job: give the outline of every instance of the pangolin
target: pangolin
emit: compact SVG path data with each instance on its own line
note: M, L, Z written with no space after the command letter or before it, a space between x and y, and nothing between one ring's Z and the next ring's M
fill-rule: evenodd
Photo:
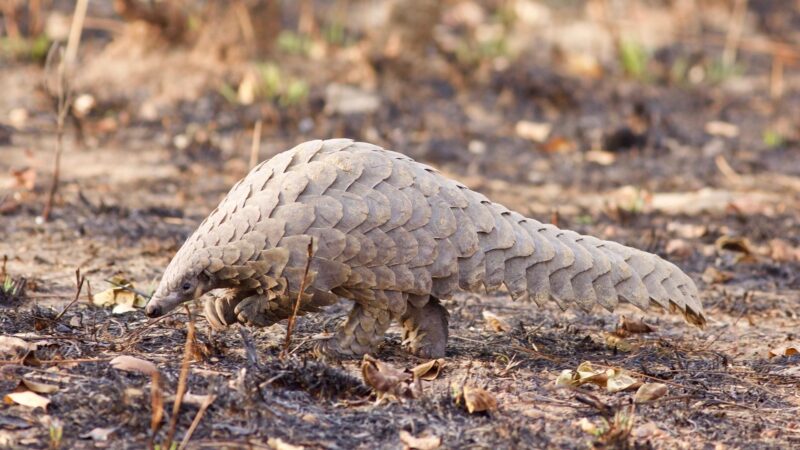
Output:
M407 156L371 144L342 139L307 141L258 165L234 186L173 257L145 310L149 317L161 316L183 302L205 295L205 316L217 329L237 322L264 327L289 317L299 296L299 313L311 312L344 298L354 301L348 318L331 339L322 342L317 349L332 357L359 356L376 348L393 319L404 327L404 344L409 351L423 357L444 357L449 315L440 302L459 290L479 293L504 288L513 299L528 299L540 305L552 299L563 309L573 305L589 312L598 304L611 312L621 300L643 309L654 306L682 313L688 322L702 326L706 320L694 282L679 268L653 254L559 228L520 215Z

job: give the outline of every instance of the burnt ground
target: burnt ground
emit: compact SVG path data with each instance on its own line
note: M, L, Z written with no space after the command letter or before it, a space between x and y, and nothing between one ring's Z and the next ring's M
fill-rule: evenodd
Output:
M138 311L122 314L91 304L89 295L109 288L108 278L120 274L148 294L181 242L247 170L254 122L264 120L259 154L266 158L307 139L343 136L370 141L440 167L447 174L526 215L659 254L675 262L697 281L710 322L703 330L658 311L584 312L510 302L504 295L461 295L447 302L451 315L451 336L444 371L435 381L424 381L420 399L376 404L355 360L334 365L316 360L311 352L316 335L333 330L346 313L346 304L297 321L290 357L280 357L287 324L255 330L212 333L201 315L194 314L198 334L186 385L192 395L216 395L191 436L190 447L281 448L273 439L308 448L402 448L399 431L440 436L442 448L790 448L800 441L798 390L800 356L770 356L796 344L800 281L800 71L787 58L780 92L776 93L772 54L752 50L759 38L800 45L791 25L800 19L774 2L752 1L736 66L725 72L715 66L725 38L725 2L706 11L700 34L659 42L637 71L635 61L597 58L596 67L572 66L568 41L557 53L534 48L512 55L495 49L465 56L437 33L435 46L416 62L367 45L380 39L365 31L349 30L345 44L320 56L285 45L268 58L308 86L299 100L268 94L250 103L230 100L229 86L240 87L250 63L189 66L188 45L134 52L129 35L88 32L75 90L97 101L89 113L68 120L58 196L50 221L41 221L56 140L52 104L38 82L46 76L41 64L18 55L0 57L0 167L0 255L8 256L0 275L24 285L24 292L2 289L1 334L39 345L35 352L3 354L0 393L13 392L23 377L58 386L44 412L8 401L0 407L0 446L41 448L140 448L165 441L188 334L185 309L153 322ZM556 376L585 362L624 369L641 381L666 383L668 394L652 403L632 404L632 392L608 393L598 387L556 388ZM135 356L157 364L165 402L163 426L151 436L150 376L113 369L108 361L119 355ZM380 105L355 114L335 110L327 85L347 82L378 98ZM497 399L498 410L471 415L455 401L452 385L482 386ZM645 318L657 331L627 338L625 346L608 346L607 338L622 316ZM467 41L470 27L497 20L498 5L477 3L486 12L477 25L460 23L453 4L443 14L442 27ZM421 362L399 350L400 329L393 327L375 357L401 368ZM561 25L587 22L592 10L541 2ZM587 434L578 423L584 418L599 426L615 418L632 420L631 429ZM188 400L177 415L176 440L183 439L199 408ZM520 121L550 124L552 130L539 140L520 132ZM666 14L662 2L642 2L642 20ZM510 327L498 332L486 324L484 310L502 317ZM76 295L75 269L88 278L76 302L59 315ZM124 24L102 2L89 12ZM93 439L90 431L114 428L106 440ZM101 84L110 63L118 70ZM687 64L685 76L676 74L678 62Z

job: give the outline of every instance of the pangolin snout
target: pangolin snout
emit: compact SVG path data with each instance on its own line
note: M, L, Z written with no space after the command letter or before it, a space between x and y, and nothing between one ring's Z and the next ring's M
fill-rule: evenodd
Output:
M151 301L147 305L145 309L145 313L148 317L153 318L159 317L163 315L162 310L158 305Z

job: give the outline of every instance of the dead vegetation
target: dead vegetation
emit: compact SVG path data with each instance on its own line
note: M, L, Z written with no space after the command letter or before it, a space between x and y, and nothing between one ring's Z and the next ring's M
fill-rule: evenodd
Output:
M74 71L48 91L38 81L58 73L44 64L50 44L68 41L76 2L0 0L0 221L0 395L0 446L42 448L137 447L166 448L793 448L800 439L796 390L800 364L796 333L800 292L799 38L797 9L769 0L580 1L317 2L209 1L89 1ZM503 295L460 296L450 301L451 343L444 361L420 361L400 351L400 329L391 329L385 345L368 359L332 365L314 359L313 345L342 319L342 308L259 330L212 331L194 305L150 322L139 311L177 247L233 184L257 161L309 138L340 136L368 140L441 167L448 175L525 214L661 254L681 266L700 284L710 323L699 331L671 316L634 310L591 314L510 302ZM51 197L49 221L36 221Z

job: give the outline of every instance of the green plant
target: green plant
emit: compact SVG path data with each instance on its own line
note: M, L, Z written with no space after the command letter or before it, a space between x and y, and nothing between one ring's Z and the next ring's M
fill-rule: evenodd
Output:
M50 439L49 448L54 450L60 447L63 436L63 424L58 419L54 419L50 424L49 429L49 435Z
M309 37L289 30L281 31L277 39L277 45L279 50L288 54L307 55L311 46L311 42Z
M762 137L763 143L769 148L771 149L779 147L783 145L785 141L782 135L778 132L773 129L767 129L763 131Z
M650 53L640 42L628 39L622 39L619 44L619 52L620 62L624 71L627 75L640 80L645 80L649 78L648 66L650 61Z

